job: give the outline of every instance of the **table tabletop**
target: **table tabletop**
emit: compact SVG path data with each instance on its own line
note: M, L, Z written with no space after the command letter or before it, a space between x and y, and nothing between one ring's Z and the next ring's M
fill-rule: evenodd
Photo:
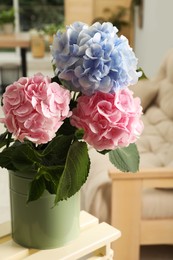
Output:
M19 32L21 33L7 34L0 34L0 48L13 48L17 47L24 48L29 48L30 46L30 34L26 32Z
M79 237L66 245L55 249L44 250L40 250L32 249L25 248L17 244L11 239L10 230L10 222L0 224L0 260L16 260L20 259L35 260L45 260L49 259L53 260L55 259L62 260L93 259L102 259L109 260L113 259L114 252L111 248L111 243L116 240L121 236L121 232L115 228L105 222L99 223L98 219L85 211L80 211L80 227L81 231Z

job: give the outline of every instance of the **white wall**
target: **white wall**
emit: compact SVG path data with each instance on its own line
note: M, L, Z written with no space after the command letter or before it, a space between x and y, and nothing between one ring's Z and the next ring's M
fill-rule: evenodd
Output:
M165 54L167 50L173 47L173 28L172 30L173 22L173 0L144 0L143 28L139 28L138 23L138 7L135 11L134 46L135 53L139 60L139 66L141 66L146 74L149 78L154 77Z

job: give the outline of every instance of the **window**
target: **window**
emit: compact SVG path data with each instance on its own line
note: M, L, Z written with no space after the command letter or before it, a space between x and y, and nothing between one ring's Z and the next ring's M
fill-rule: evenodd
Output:
M52 24L61 25L64 21L64 1L62 0L29 0L31 1L25 0L6 0L4 5L4 3L0 5L0 12L5 9L8 10L10 6L11 7L13 6L13 2L18 2L19 8L19 14L20 30L23 31L27 31L34 28L39 30L43 28L46 24Z
M28 30L33 28L37 29L41 29L43 28L45 24L53 24L51 23L58 24L62 24L64 21L64 1L62 0L29 0L31 1L23 0L17 0L19 1L20 19L20 27L22 31L28 31Z

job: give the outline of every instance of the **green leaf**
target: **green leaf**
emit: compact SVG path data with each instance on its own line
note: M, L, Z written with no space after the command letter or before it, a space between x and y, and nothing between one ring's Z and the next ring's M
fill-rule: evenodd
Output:
M15 166L13 165L12 160L13 153L15 148L13 147L9 147L8 149L4 149L0 154L0 166L3 168L5 168L9 170L16 170Z
M124 172L135 172L139 170L139 154L137 148L135 144L130 144L128 147L120 148L117 149L109 152L109 158L112 164L120 170Z
M62 84L58 76L57 75L55 76L52 78L51 77L51 82L55 82L59 84L59 85L63 85Z
M61 200L66 199L70 197L80 190L81 187L85 182L88 176L89 169L90 165L90 160L89 158L87 146L85 142L83 142L75 141L70 147L67 157L67 158L64 170L59 182L59 183L55 200L55 204L59 202Z
M110 152L112 150L103 150L102 151L98 151L96 152L100 153L104 155Z
M64 165L60 165L46 166L42 165L44 166L41 166L42 170L43 170L43 174L49 173L52 174L57 174L55 175L60 174L62 173L64 169Z
M43 193L45 189L50 193L52 194L56 194L57 189L59 181L60 178L63 171L64 167L60 166L57 166L45 167L44 166L40 168L39 167L38 172L31 183L29 190L28 202L38 199Z
M5 132L4 133L0 135L0 148L1 148L6 145L6 146L10 146L8 145L13 141L15 141L11 138L12 134L7 131Z
M56 194L56 193L60 178L64 169L64 166L60 165L61 166L57 165L58 166L47 166L49 167L41 166L43 167L39 170L39 174L42 174L44 177L46 188L51 194Z
M17 168L16 169L20 171L20 172L25 171L29 171L34 170L36 164L38 166L41 161L41 158L39 152L36 151L30 144L26 143L21 143L20 145L16 146L13 152L12 161L13 165Z
M46 166L53 165L60 165L65 164L66 157L70 146L73 138L73 135L68 136L60 135L59 135L52 140L44 150L42 153L42 158L44 162L44 165L48 165Z
M45 184L44 177L41 175L38 179L38 176L34 178L35 179L31 182L29 190L28 198L27 202L30 202L38 199L43 193L46 187Z
M84 134L84 130L82 129L77 129L75 133L75 136L78 140L83 138Z
M142 72L142 74L140 78L138 79L141 80L148 79L142 68L140 67L138 70L137 68L137 72Z
M64 135L73 135L75 133L76 129L76 127L72 126L70 123L70 119L68 118L67 117L64 121L64 122L58 131L59 134Z
M60 177L62 176L56 173L57 174L52 174L48 173L44 175L46 188L47 189L49 193L54 194L56 194L57 189Z

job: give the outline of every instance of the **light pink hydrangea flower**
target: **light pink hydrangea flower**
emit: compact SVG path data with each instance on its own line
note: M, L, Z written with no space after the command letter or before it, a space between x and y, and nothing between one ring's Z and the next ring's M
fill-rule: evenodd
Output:
M6 126L9 132L13 133L16 139L20 141L27 139L37 144L41 144L46 143L54 138L56 132L60 127L63 123L63 120L71 115L71 113L69 110L70 96L70 92L55 82L51 83L51 79L49 77L45 77L39 73L31 77L22 77L17 81L7 87L5 92L3 95L3 110L6 117L0 121L6 124Z
M115 149L119 147L126 147L131 143L135 142L142 132L143 128L143 124L140 118L142 113L142 109L139 98L133 98L133 92L128 89L124 89L119 91L115 93L106 93L98 92L91 96L82 96L78 98L78 102L77 107L72 110L73 114L71 118L71 124L79 128L84 129L84 140L89 144L99 151L106 150L110 150Z

